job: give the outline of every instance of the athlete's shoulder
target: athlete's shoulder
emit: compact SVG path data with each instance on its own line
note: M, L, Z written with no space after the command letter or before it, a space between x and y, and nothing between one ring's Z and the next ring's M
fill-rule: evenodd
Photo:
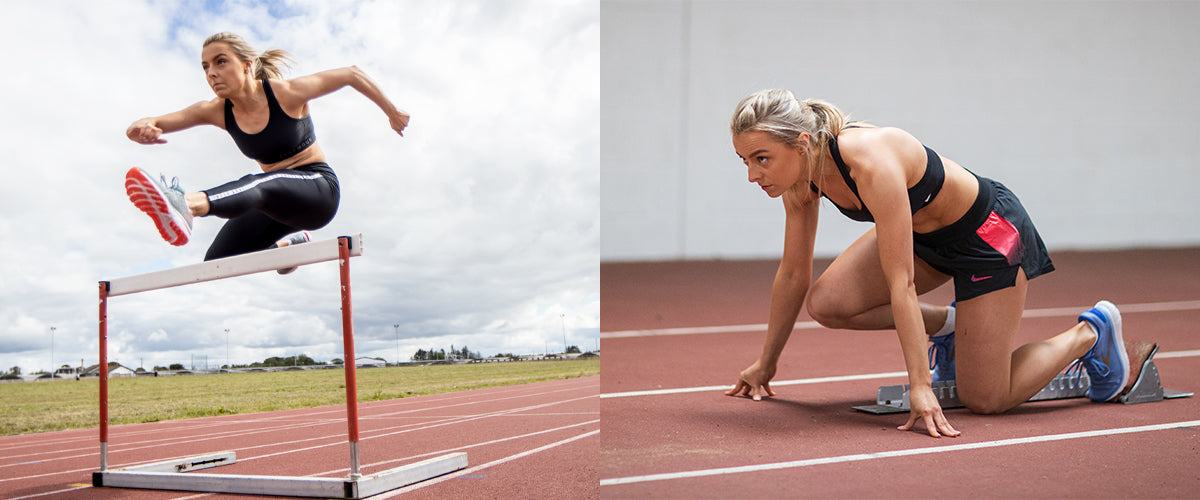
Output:
M858 126L843 129L838 137L839 148L852 150L859 148L909 146L920 143L915 137L905 130L895 127Z
M208 101L199 101L179 111L166 115L161 118L172 121L172 125L168 125L173 131L199 124L209 124L223 126L224 122L224 99L215 98Z
M866 166L870 164L889 163L899 159L905 161L910 157L915 158L923 156L923 144L912 135L903 129L892 127L863 127L845 129L838 137L838 145L842 156L848 164Z
M190 107L201 121L223 126L224 121L225 99L217 97L207 101L200 101L194 104Z
M306 90L304 76L291 79L269 79L268 82L276 99L286 112L295 116L298 114L305 114L305 106L311 97Z

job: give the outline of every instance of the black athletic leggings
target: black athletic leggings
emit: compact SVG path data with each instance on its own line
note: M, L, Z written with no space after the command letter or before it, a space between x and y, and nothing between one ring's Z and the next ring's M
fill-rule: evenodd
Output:
M340 199L339 183L332 169L326 163L320 162L268 173L247 175L235 181L204 191L210 203L209 215L230 219L221 229L206 254L205 261L257 251L269 248L286 235L303 230L316 230L328 224L337 212Z

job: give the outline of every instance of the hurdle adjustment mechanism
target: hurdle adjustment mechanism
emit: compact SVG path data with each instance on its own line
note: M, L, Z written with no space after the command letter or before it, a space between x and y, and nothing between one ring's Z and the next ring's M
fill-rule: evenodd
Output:
M1135 383L1128 393L1118 397L1115 401L1125 404L1145 403L1193 396L1193 393L1163 389L1157 368L1152 360L1159 347L1155 346L1150 352ZM1078 375L1059 374L1044 388L1028 401L1039 401L1087 397L1090 380L1085 372ZM852 407L853 409L874 414L889 414L910 412L909 393L909 385L879 386L876 404ZM960 408L966 406L958 399L956 381L951 380L932 383L933 391L943 409Z

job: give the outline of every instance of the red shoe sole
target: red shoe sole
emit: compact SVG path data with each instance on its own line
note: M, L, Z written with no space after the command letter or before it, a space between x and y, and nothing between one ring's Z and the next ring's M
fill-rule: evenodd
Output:
M190 230L186 224L178 221L173 213L165 196L144 173L141 169L134 167L127 172L125 185L128 197L137 208L147 214L154 222L163 239L172 245L181 246L189 242Z

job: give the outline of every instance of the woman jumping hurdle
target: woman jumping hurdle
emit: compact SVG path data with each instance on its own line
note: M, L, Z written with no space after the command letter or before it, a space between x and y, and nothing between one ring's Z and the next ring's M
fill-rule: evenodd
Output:
M372 101L387 115L391 127L402 136L410 115L396 108L367 74L352 66L286 80L282 79L282 69L290 55L278 49L257 53L239 35L220 32L204 41L201 64L208 83L217 97L162 116L136 120L125 132L129 139L142 144L161 144L167 142L159 136L206 123L226 130L243 154L259 163L262 171L204 191L184 192L177 179L154 178L136 166L126 174L126 189L132 202L151 217L163 238L173 245L185 245L189 240L193 217L210 215L228 219L208 249L205 261L309 240L307 233L288 235L303 230L314 230L329 224L338 209L340 194L338 181L316 140L307 102L349 85Z
M932 380L956 380L959 399L974 413L1000 413L1027 401L1076 359L1090 376L1089 398L1108 402L1128 390L1149 353L1144 344L1126 351L1118 308L1104 300L1080 315L1076 325L1054 337L1012 349L1024 307L1028 280L1054 270L1050 257L1032 222L1015 195L998 182L978 176L932 150L903 130L850 122L835 106L817 99L799 100L787 90L765 90L746 97L737 106L730 123L733 147L748 169L748 180L759 185L771 198L782 198L786 215L784 251L772 289L767 336L760 358L741 373L736 386L725 394L760 397L776 395L769 384L803 304L818 323L829 328L897 331L909 379L911 413L901 431L922 423L932 437L960 435L945 418L931 387ZM822 195L851 220L873 222L875 226L847 248L813 284L811 278L818 209ZM917 297L953 279L956 302L949 307L920 304ZM925 353L928 340L933 342L933 374Z

